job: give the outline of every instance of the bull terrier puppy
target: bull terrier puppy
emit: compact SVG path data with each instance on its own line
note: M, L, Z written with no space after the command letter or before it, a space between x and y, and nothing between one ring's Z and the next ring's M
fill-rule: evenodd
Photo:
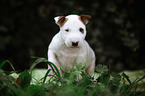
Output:
M69 72L75 65L76 64L80 63L85 66L85 72L90 74L91 76L93 72L94 74L95 64L95 56L94 52L86 41L85 39L86 33L86 26L84 26L88 23L91 16L87 15L79 15L81 16L75 15L70 15L66 16L59 16L54 18L57 25L59 25L60 29L60 30L53 38L48 48L48 61L49 61L56 65L60 72L61 76L63 75L63 72ZM48 66L48 69L50 69L50 66Z

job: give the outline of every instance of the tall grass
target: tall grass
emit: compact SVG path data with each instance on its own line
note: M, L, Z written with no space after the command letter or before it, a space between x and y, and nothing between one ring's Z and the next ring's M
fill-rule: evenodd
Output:
M96 70L98 75L97 78L95 75L91 76L88 74L84 72L84 70L85 66L84 65L83 67L81 63L76 64L76 67L74 68L69 72L65 72L63 76L61 78L58 68L52 63L48 61L44 58L37 58L32 64L31 68L28 70L26 70L19 75L17 79L11 76L5 74L4 71L0 71L0 92L1 96L145 96L145 82L140 82L145 79L145 75L144 75L140 78L136 78L136 80L132 81L130 79L125 73L120 74L112 72L110 72L107 66L103 65L100 64L96 66ZM38 83L39 84L35 84L31 83L32 79L33 70L37 64L41 63L43 62L50 66L51 68L45 73L44 77L39 80L35 79ZM1 63L0 68L1 68L5 65L7 61L5 61ZM53 71L53 75L51 74L50 76L50 71Z

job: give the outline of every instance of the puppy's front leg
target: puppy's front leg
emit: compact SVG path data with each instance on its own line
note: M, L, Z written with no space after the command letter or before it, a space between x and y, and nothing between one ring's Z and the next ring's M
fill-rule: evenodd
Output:
M86 72L90 74L90 76L92 76L94 72L95 68L95 60L93 60L92 63L88 64L90 65L85 69Z
M48 50L48 61L52 62L58 69L60 73L61 77L62 75L62 73L59 67L59 63L56 55L52 50ZM52 72L52 69L50 72L51 75L55 74ZM48 65L48 69L50 69L52 68Z

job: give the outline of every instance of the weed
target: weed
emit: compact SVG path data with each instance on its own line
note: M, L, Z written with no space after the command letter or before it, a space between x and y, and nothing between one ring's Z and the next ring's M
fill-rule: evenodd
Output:
M142 81L145 79L145 75L139 78L136 78L134 81L130 80L129 76L127 74L123 73L121 74L112 72L112 73L107 71L109 71L107 66L106 65L102 65L100 64L96 66L96 71L99 72L94 74L99 74L97 78L86 73L84 71L85 66L84 65L83 67L81 63L76 64L76 66L69 72L65 72L63 76L61 78L58 68L52 63L48 61L44 58L37 58L32 64L31 68L28 70L26 70L19 75L18 78L14 78L14 77L10 75L6 75L4 71L0 71L0 94L2 94L2 96L68 96L66 95L73 96L144 96L145 94L145 82ZM47 64L52 68L48 70L45 72L44 77L39 80L32 76L33 74L33 70L37 64L41 63L43 62ZM0 68L1 68L5 65L7 61L5 61L1 63ZM31 83L32 79L37 81L37 84L35 84ZM54 75L49 75L50 71L53 71Z

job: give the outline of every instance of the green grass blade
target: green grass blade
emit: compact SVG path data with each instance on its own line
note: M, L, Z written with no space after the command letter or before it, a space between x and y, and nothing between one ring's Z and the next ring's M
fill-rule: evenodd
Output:
M134 80L128 89L127 92L128 93L134 85L138 83L138 82L143 80L144 78L145 80L145 76L141 77L139 80L138 78Z
M29 71L33 70L36 65L42 62L47 62L47 59L45 58L39 58L37 59L33 62L31 67L30 67Z
M56 78L58 78L54 75L46 75L48 76L54 78L52 77ZM41 81L45 78L43 77L39 80Z
M8 60L7 61L15 72L16 72L16 71L12 63Z
M131 85L132 84L129 78L129 76L127 76L123 71L122 76L126 78L126 79L129 83Z
M59 80L61 78L60 73L57 67L53 63L48 61L47 63L48 63L48 65L50 66L53 72L55 73L56 76L58 77ZM54 70L54 69L56 69ZM55 71L56 70L56 71Z
M140 81L143 81L141 80L145 79L145 76L141 77L139 80L138 78L135 80L134 81L131 86L131 87L136 84Z
M32 79L33 79L39 84L41 83L35 78L33 76ZM32 83L33 83L33 82L32 81Z
M51 70L50 68L46 73L43 80L43 84L44 84L48 75Z
M145 80L145 75L143 76L138 80L137 81L136 83L138 83L138 82L143 80L144 78Z
M32 71L36 65L42 62L44 62L48 64L51 68L52 70L59 79L61 78L60 73L57 67L51 62L50 62L45 58L40 58L36 59L30 68L29 71Z
M137 82L138 78L134 80L127 90L126 93L128 93L134 85L135 83L136 85L136 80Z
M5 60L1 63L0 68L0 69L6 64L7 60Z
M8 62L13 70L13 71L17 72L16 71L12 63L8 60L5 60L1 63L0 68L0 69Z
M50 78L47 82L49 82L50 84L50 82L53 78L54 76L56 78L54 75L51 77Z

